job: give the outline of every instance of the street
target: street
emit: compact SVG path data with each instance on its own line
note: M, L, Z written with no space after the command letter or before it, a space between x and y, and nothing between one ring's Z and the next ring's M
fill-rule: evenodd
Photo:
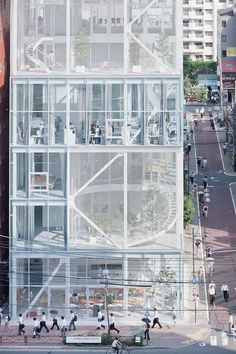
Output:
M197 344L193 345L184 347L183 348L167 349L146 349L141 348L137 349L131 351L132 354L144 354L148 353L152 354L156 353L161 354L209 354L228 354L232 353L233 349L219 347L206 345L204 346ZM65 354L69 352L74 353L86 354L90 353L92 354L99 353L103 353L105 354L107 349L71 349L61 350L57 349L53 350L44 350L34 349L27 350L22 347L22 350L18 349L14 351L10 349L8 350L0 351L2 353L15 354L21 352L31 354L36 354L34 353L41 354Z

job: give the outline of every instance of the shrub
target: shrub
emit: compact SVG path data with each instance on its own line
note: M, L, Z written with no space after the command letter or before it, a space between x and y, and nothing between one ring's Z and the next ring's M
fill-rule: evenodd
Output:
M185 227L189 224L190 224L193 218L195 210L192 199L193 198L189 195L185 195L184 198L184 227Z

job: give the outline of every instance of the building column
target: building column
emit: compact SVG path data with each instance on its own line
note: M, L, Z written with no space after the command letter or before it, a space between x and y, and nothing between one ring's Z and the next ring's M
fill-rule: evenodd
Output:
M70 308L70 258L71 257L67 256L65 262L65 278L66 276L65 283L66 284L65 291L65 312L66 316L69 316Z

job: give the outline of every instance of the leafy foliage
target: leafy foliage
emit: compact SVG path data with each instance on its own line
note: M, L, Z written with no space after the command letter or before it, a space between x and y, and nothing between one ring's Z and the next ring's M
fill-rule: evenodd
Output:
M184 198L184 226L186 227L192 220L194 215L195 209L193 203L193 201L191 195L185 195Z
M187 77L190 81L192 86L197 84L197 76L199 71L203 69L209 70L209 72L216 72L217 70L217 62L215 61L203 61L201 60L193 61L189 59L184 59L183 65L184 79L184 81Z
M89 41L87 31L83 28L81 28L76 35L73 44L73 49L75 57L80 61L89 55Z

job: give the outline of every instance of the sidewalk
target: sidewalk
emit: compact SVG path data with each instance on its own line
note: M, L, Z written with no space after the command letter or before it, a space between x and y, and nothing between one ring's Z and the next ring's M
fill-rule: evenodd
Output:
M206 325L191 325L193 326L180 325L177 323L176 327L168 328L164 324L162 329L156 328L150 330L150 340L148 348L171 348L182 347L186 345L189 345L195 342L200 341L207 337L209 333L209 327ZM33 327L26 325L26 334L28 341L28 346L33 347L63 347L62 340L60 336L60 331L54 330L47 333L43 330L40 338L32 338ZM0 346L0 352L3 347L24 347L24 336L17 336L17 325L11 325L12 330L8 332L4 332L4 326L0 326L0 338L2 338L2 342ZM119 326L120 332L119 336L120 336L122 342L128 336L132 336L135 334L139 334L143 335L143 331L141 326L127 326L123 325ZM96 331L93 326L84 326L78 325L76 330L66 334L72 336L80 334L87 336L91 332L97 335L107 331Z

